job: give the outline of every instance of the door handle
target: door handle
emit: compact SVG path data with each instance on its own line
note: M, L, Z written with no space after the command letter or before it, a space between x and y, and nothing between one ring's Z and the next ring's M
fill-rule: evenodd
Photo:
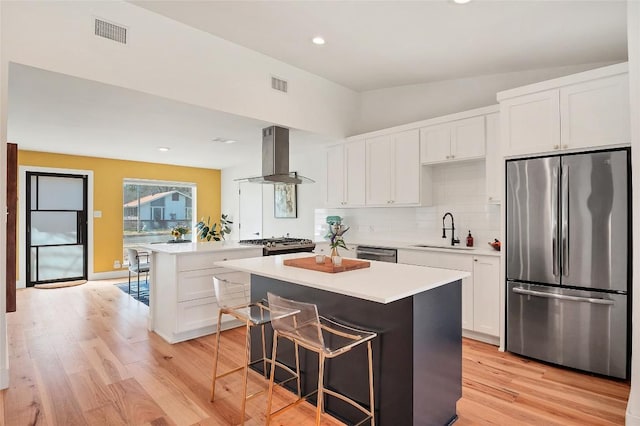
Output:
M569 180L569 165L562 165L562 209L561 213L562 217L561 230L562 234L561 238L562 244L562 274L568 277L570 268L569 253L569 209L570 209L569 202L570 189L569 188L570 183Z
M357 255L361 254L370 255L388 257L392 257L396 255L391 253L386 253L366 251L362 251L358 250L356 253Z
M513 292L519 294L532 296L553 299L565 300L569 301L582 302L605 305L613 305L614 301L606 299L584 297L570 296L559 294L550 293L524 289L515 287L517 288L513 288Z
M559 267L558 233L558 190L560 183L560 178L559 167L555 167L553 170L553 177L555 181L555 185L552 185L551 198L551 203L552 209L551 213L552 219L551 218L552 228L552 270L554 277L560 276Z

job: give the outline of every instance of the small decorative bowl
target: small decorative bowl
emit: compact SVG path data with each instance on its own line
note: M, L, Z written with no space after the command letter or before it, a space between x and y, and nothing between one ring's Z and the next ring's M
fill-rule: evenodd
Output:
M499 251L501 250L501 243L499 242L488 242L489 245L496 250Z

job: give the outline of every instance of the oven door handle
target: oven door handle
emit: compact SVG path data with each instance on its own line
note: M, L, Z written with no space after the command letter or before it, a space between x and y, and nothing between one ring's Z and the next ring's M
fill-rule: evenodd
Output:
M559 294L542 292L538 291L524 289L515 287L512 292L519 294L545 298L556 299L579 302L585 302L595 304L609 305L613 305L614 301L606 299L584 297L570 296Z
M380 252L366 251L361 250L357 250L356 253L357 255L361 254L377 256L388 257L394 257L397 255L393 253Z

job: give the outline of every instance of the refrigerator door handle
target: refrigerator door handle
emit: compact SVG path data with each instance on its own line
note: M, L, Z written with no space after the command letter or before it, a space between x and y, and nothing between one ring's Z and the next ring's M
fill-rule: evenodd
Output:
M562 190L561 221L561 228L562 254L561 252L562 264L561 271L564 276L568 276L570 264L569 259L569 224L568 220L569 216L569 192L570 188L569 175L569 165L563 165L562 167L561 186Z
M519 294L545 298L565 300L570 301L583 302L595 304L608 305L613 305L614 301L606 299L592 298L581 297L564 295L560 294L550 293L531 290L514 287L512 292Z
M552 217L551 221L552 243L552 272L554 276L559 276L559 264L558 241L558 189L560 184L559 167L555 167L553 170L553 179L556 181L551 190L551 213Z

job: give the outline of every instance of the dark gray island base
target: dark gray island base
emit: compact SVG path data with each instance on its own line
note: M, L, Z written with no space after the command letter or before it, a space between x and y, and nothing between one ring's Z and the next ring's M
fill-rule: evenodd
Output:
M461 367L461 281L456 281L389 303L379 303L252 274L251 283L251 300L266 299L267 290L284 297L317 304L320 315L377 332L378 336L373 343L376 424L382 426L426 425L447 425L457 420L456 403L461 396L462 386ZM366 347L362 345L348 353L328 362L325 372L325 384L367 406L369 402ZM317 388L318 356L301 349L300 356L303 396ZM327 412L350 425L363 419L363 414L336 398L325 398ZM293 345L283 338L278 345L278 360L295 367ZM252 359L261 358L259 330L252 330ZM270 333L267 333L267 349L270 354L271 342Z

